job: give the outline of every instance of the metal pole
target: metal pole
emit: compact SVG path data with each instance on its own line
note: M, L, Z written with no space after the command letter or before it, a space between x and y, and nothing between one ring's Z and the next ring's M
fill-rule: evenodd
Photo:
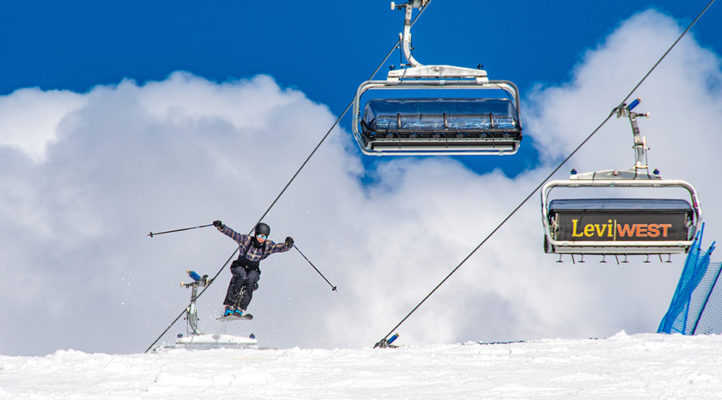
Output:
M333 291L337 291L337 287L330 283L328 279L321 273L309 259L302 253L298 247L294 244L293 246L309 264L331 287Z
M154 233L155 232L151 232L147 235L152 238L153 236L158 235L177 232L196 229L201 228L212 226L214 225L212 224L206 224L208 225L204 225L192 227L178 229L166 231Z

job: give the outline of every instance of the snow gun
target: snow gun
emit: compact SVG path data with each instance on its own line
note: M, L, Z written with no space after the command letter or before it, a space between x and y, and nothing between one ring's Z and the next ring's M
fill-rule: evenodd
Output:
M198 335L202 334L198 327L198 320L196 303L198 296L198 287L203 287L208 286L212 282L207 275L200 276L199 274L192 270L187 270L186 272L193 282L187 283L181 282L181 287L192 289L190 303L186 310L186 318L188 321L190 334Z
M187 283L181 282L181 287L185 287L187 288L192 286L199 287L197 286L203 287L209 285L211 281L208 277L208 275L204 275L202 276L197 273L193 270L187 270L186 272L191 279L193 279L193 282Z
M393 335L388 339L383 339L379 342L375 344L374 348L395 348L399 346L391 344L398 339L399 335L400 334L396 333Z

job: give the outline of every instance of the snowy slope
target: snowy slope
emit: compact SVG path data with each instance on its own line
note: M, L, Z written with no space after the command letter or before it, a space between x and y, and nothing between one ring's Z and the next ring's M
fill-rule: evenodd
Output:
M0 357L0 399L256 399L609 399L722 399L722 335L689 337L650 334L630 335L620 333L610 338L599 340L543 340L525 343L436 345L393 349L348 349L212 350L202 351L172 350L151 354L113 355L62 351L43 357Z

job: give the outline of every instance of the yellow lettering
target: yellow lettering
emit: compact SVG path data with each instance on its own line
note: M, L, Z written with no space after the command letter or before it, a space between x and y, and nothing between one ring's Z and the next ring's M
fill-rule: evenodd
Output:
M577 226L578 220L576 219L572 219L573 227L572 237L580 237L584 235L581 233L577 233Z
M595 225L597 236L601 238L604 234L606 231L607 225L601 224L595 224Z
M617 241L617 237L622 238L643 238L648 237L652 238L663 237L668 237L673 224L620 224L615 220L609 219L607 224L586 224L582 226L579 219L572 219L572 238L579 238L583 237L592 238L602 238L607 237Z

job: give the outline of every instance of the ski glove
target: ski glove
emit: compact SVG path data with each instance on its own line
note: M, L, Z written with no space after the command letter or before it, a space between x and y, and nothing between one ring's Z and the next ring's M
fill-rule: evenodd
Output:
M289 236L285 239L285 243L286 247L292 247L294 243L294 242L293 238Z
M225 227L220 220L214 220L212 224L217 228L220 230L221 230Z

